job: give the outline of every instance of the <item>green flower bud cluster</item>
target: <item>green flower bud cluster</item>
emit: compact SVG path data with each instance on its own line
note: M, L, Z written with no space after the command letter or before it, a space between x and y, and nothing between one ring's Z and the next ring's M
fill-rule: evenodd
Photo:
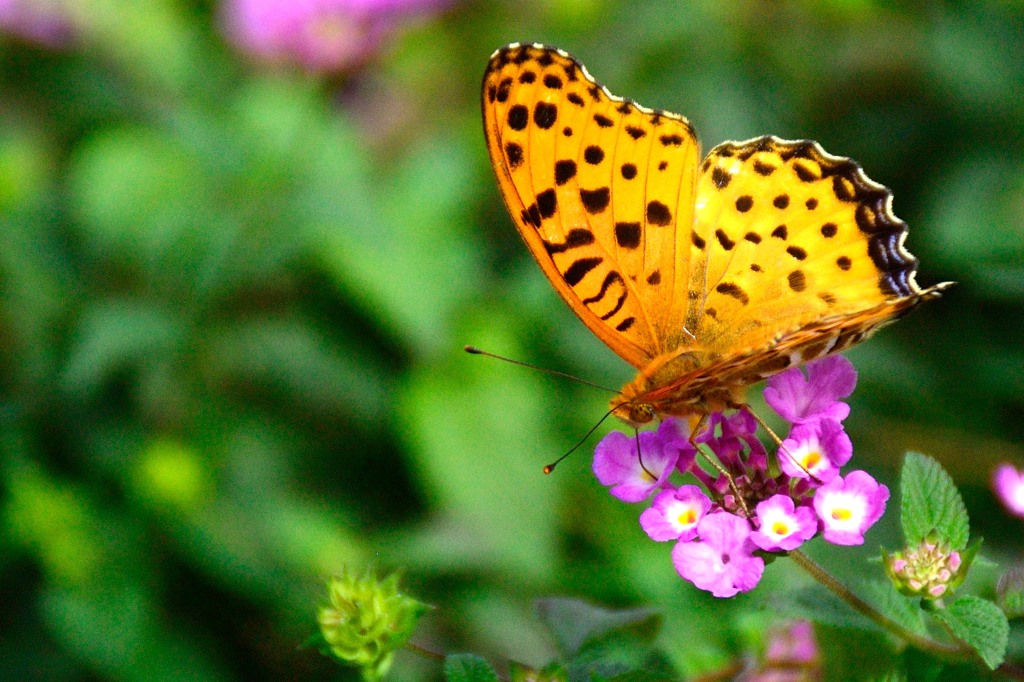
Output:
M899 591L905 595L920 597L931 600L937 600L947 595L956 589L967 575L969 565L974 557L977 548L969 548L963 552L953 551L944 543L939 541L934 533L922 540L919 546L902 550L889 554L883 550L884 565L888 574Z
M333 577L328 584L330 605L319 608L318 619L320 630L332 654L343 663L360 667L366 680L373 681L381 679L390 666L394 651L403 646L411 635L419 618L427 609L426 605L401 593L398 587L398 575L394 574L380 581L369 571L358 577L346 571L340 576Z

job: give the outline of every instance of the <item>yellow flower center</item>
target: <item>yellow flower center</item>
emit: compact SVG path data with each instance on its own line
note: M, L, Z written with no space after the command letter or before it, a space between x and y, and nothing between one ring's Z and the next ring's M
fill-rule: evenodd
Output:
M685 511L678 516L678 522L682 525L686 526L691 525L696 521L696 513L691 509Z
M838 521L845 521L850 519L852 515L851 511L848 509L841 509L837 508L832 510L831 515L832 519Z
M813 469L822 459L821 453L816 450L808 452L804 457L803 462L804 469Z
M778 521L773 524L772 528L772 532L777 535L787 535L789 532L788 526L782 521Z

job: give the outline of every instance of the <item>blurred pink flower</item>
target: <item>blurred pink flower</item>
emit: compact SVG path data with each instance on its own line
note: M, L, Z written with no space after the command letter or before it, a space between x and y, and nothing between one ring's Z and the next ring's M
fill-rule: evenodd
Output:
M757 669L740 678L745 682L808 682L822 679L821 663L813 627L808 621L795 621L787 627L775 629L772 633L762 661Z
M74 26L72 12L66 0L0 0L0 30L17 36L28 41L51 47L61 47L72 39Z
M222 9L225 30L229 37L239 48L260 59L274 62L295 63L313 72L340 72L356 66L375 51L385 39L406 19L442 10L451 4L451 0L226 0Z
M1024 471L1019 471L1011 464L1005 463L997 467L994 476L994 486L998 497L1008 510L1015 515L1024 517Z

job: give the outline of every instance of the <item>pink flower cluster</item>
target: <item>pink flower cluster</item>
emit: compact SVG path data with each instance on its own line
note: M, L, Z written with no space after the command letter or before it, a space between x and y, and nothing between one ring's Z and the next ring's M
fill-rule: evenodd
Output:
M11 33L27 41L54 48L59 48L70 42L75 31L73 7L67 3L50 0L0 0L0 31Z
M352 69L379 48L381 42L409 17L441 10L450 4L449 0L226 0L222 10L225 28L230 39L244 51L261 60L279 63L296 64L310 71L332 73Z
M806 376L796 367L769 379L764 395L767 403L792 425L776 455L783 472L773 476L768 470L769 455L756 435L757 423L750 413L742 410L728 417L715 412L693 440L686 420L666 418L656 431L629 436L620 432L609 433L596 447L594 474L621 501L636 503L655 495L652 503L640 516L641 527L655 541L675 541L671 559L682 577L720 598L754 589L762 577L765 554L789 552L820 533L827 542L842 545L863 544L865 532L883 515L890 491L862 470L840 476L840 468L850 460L853 446L842 425L850 407L840 400L852 394L857 375L849 361L838 355L808 363ZM725 473L697 465L698 447L710 449ZM691 475L700 485L670 483L672 474Z

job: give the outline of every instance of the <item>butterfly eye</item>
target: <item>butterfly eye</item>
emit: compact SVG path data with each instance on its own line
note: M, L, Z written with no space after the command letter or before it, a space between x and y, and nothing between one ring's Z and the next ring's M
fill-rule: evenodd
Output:
M637 403L629 406L629 421L635 425L641 425L646 424L654 420L656 412L653 406L649 403Z

